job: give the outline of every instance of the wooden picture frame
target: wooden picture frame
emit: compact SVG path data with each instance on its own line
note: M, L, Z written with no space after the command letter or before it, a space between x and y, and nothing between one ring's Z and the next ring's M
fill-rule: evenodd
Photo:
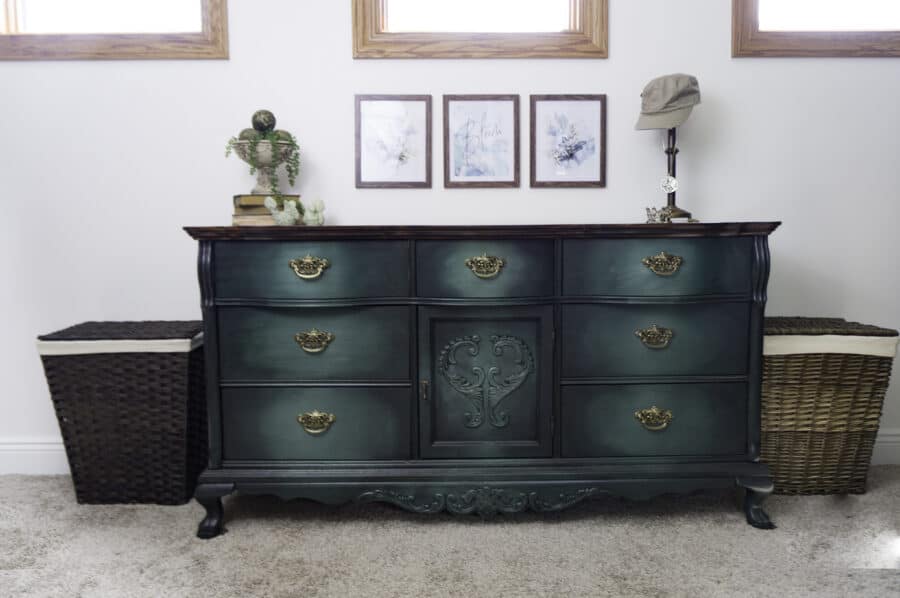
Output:
M196 0L201 3L202 19L202 32L192 33L136 34L0 34L0 60L72 60L141 59L229 59L227 8L227 0Z
M581 187L606 187L606 130L607 98L606 94L565 94L561 95L530 95L530 186L570 188Z
M828 31L824 32L808 31L760 31L758 14L759 4L758 0L732 0L732 57L900 57L900 31Z
M357 94L355 100L355 188L432 188L432 95L375 95Z
M608 0L570 0L572 8L569 31L536 33L455 33L451 32L405 33L385 31L385 0L352 0L353 38L353 59L411 58L585 58L602 59L608 57Z
M520 186L520 157L519 94L479 94L475 95L443 95L443 128L444 188L514 188Z

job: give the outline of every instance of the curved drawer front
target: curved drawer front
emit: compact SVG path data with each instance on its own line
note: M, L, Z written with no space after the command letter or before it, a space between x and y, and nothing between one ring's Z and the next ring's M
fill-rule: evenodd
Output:
M405 459L410 457L410 389L383 388L227 388L222 390L223 458L229 460Z
M554 295L554 257L553 242L540 240L516 241L421 241L417 243L417 277L418 295L426 297L447 298L537 297Z
M664 239L572 239L563 242L563 294L578 296L663 296L729 294L748 294L751 288L752 252L752 239L744 237L728 238Z
M747 451L747 385L742 383L717 384L649 384L564 387L562 393L562 452L564 457L697 456L741 455ZM635 415L641 412L644 417L646 426Z
M215 295L224 298L255 298L300 299L377 297L396 297L409 295L410 275L408 241L343 241L339 242L220 242L215 244Z
M569 378L696 375L743 375L748 371L748 343L750 307L748 303L707 303L703 304L636 305L616 304L590 305L566 304L562 310L562 377Z
M220 370L223 381L334 380L404 380L409 378L410 342L410 308L400 307L308 308L221 307L218 311L219 326Z

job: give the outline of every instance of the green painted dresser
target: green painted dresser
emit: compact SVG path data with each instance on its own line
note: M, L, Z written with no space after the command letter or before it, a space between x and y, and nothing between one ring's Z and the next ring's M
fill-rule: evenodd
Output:
M637 498L713 487L743 487L745 518L757 528L773 527L761 505L773 488L768 468L759 462L761 352L769 257L767 237L779 223L421 227L234 227L185 229L200 242L199 265L208 383L210 458L195 495L207 511L197 534L205 539L223 532L223 496L233 492L306 498L327 503L383 501L419 513L512 513L525 510L556 511L603 493Z

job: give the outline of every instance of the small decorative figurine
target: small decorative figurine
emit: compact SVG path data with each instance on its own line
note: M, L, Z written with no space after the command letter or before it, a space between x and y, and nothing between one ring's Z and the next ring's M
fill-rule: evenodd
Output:
M646 223L667 223L671 222L672 213L670 207L664 207L662 208L646 208L647 218Z
M276 224L286 226L298 224L301 220L301 213L295 200L284 200L282 209L279 209L277 201L273 197L269 196L264 199L264 204L271 214Z
M324 224L324 213L325 207L323 201L319 199L307 204L303 217L304 224L311 226L320 226Z

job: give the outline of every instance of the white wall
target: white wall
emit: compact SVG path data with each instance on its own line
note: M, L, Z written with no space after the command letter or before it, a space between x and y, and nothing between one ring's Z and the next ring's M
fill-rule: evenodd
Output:
M661 134L633 130L643 83L658 75L680 71L698 76L704 99L680 133L679 202L705 221L783 220L771 241L773 260L768 313L840 316L890 327L900 326L900 275L894 263L900 196L900 59L731 59L730 54L730 2L702 0L611 0L609 60L353 61L351 55L349 2L301 0L230 0L229 8L230 61L0 62L0 191L4 213L0 225L0 305L5 321L0 338L0 471L64 468L57 427L33 341L36 336L84 320L199 318L194 243L180 230L183 225L220 225L229 223L231 194L247 191L253 182L240 161L222 157L226 139L248 125L250 113L263 106L276 112L281 127L296 133L304 155L299 191L307 198L323 198L331 224L422 224L639 222L645 206L665 201L657 186L664 169ZM353 94L358 93L431 93L435 102L435 123L440 123L440 95L446 93L518 93L522 95L523 189L443 190L440 128L435 127L434 190L355 190L353 180ZM608 187L601 190L529 190L526 132L530 93L608 93ZM883 429L892 434L894 454L880 457L900 461L900 384L890 390Z

